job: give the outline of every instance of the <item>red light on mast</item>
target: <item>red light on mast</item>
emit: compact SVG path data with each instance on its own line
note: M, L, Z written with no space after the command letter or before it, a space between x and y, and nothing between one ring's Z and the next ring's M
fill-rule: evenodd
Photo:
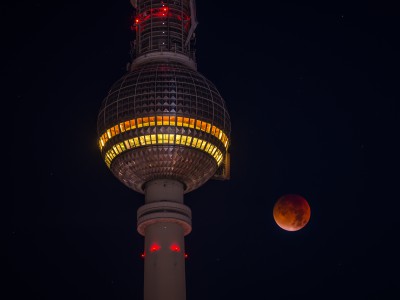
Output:
M171 251L176 252L180 252L180 248L179 245L175 244L172 244L170 247Z
M156 244L158 243L153 243L150 247L150 252L155 252L160 250L161 249L160 245Z

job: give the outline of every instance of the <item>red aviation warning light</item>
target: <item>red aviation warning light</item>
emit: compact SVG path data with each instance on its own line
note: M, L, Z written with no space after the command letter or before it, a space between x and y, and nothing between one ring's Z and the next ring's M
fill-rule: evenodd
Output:
M153 243L150 247L150 252L155 252L160 250L161 249L160 245L156 244L158 243Z
M175 244L172 244L170 247L171 251L176 252L180 252L180 248L179 245Z

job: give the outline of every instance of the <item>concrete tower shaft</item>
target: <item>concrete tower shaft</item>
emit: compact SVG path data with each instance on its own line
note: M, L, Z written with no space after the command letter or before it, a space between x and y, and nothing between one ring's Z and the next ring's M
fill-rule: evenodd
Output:
M144 300L186 300L185 273L185 255L184 236L188 234L191 230L191 213L190 208L183 204L183 185L177 181L165 179L167 180L155 180L146 184L145 191L145 200L146 204L139 208L138 213L138 232L145 236L144 269Z

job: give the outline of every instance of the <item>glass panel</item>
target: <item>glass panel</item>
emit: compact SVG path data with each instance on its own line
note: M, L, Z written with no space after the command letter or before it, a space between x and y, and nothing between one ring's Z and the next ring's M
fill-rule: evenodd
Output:
M121 132L125 132L125 124L124 123L120 123L120 126Z
M212 124L207 123L207 127L206 132L209 133L210 133L211 125Z
M176 124L176 117L174 116L170 116L170 124L171 126L175 126Z
M199 120L196 120L196 129L201 130L201 123L203 123Z
M135 129L136 128L136 124L135 119L132 119L131 121L130 119L131 129Z
M177 126L182 126L183 118L184 117L177 117Z
M169 125L169 116L163 116L163 125Z

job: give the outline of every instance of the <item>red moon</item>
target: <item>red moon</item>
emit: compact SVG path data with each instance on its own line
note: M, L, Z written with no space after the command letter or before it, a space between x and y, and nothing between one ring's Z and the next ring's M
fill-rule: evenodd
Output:
M309 221L311 213L310 207L306 199L301 196L292 194L281 196L275 204L273 210L273 215L274 219L278 226L287 231L296 231L302 229Z

